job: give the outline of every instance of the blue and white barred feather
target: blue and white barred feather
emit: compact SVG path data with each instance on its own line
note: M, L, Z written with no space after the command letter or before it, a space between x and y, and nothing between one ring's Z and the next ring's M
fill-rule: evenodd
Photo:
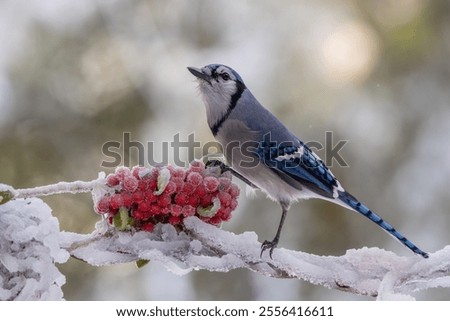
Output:
M344 206L349 208L361 214L379 226L415 253L427 258L430 256L420 249L400 233L393 226L356 199L355 197L343 189L341 185L324 163L309 147L299 140L295 145L291 142L277 144L267 139L260 143L256 151L261 161L279 175L286 179L286 175L291 179L295 180L316 193L337 203L342 202Z

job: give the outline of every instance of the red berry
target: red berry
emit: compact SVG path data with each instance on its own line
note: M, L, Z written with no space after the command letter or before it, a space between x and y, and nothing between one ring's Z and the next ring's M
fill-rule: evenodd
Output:
M182 214L182 208L183 210L182 206L181 206L177 204L171 204L170 209L171 214L174 216L178 216Z
M231 217L231 208L227 207L227 208L222 209L222 211L220 215L220 218L224 221L228 221Z
M229 193L221 191L218 195L221 205L221 207L229 207L231 203L232 198L231 197Z
M119 209L122 205L123 207L123 199L121 195L119 194L113 194L110 198L110 207L113 209Z
M186 175L186 170L180 167L175 167L171 173L171 177L176 178L181 178L179 179L184 180Z
M152 204L151 206L150 204L149 213L152 215L158 215L162 214L161 208L157 205L156 204Z
M177 188L177 184L172 181L169 181L164 190L163 194L167 195L171 195L176 192Z
M131 194L125 191L122 191L121 195L123 200L123 206L130 208L133 202L133 199Z
M168 206L170 203L171 205L171 197L168 195L161 195L158 199L158 205L163 208L169 207Z
M142 168L138 166L134 166L131 170L132 176L136 178L137 179L141 178L139 176L140 168Z
M169 223L172 225L176 225L181 223L182 219L182 217L178 216L170 216L169 219Z
M138 187L138 179L133 176L128 176L126 177L125 177L122 183L123 189L131 193L135 191Z
M152 178L153 179L157 179L157 176L158 178L160 172L160 168L154 167L150 170L150 171L148 175L145 175Z
M218 179L212 176L209 176L204 178L203 183L205 187L207 192L211 193L216 191L219 185L219 183Z
M108 213L110 204L110 200L108 196L105 196L97 203L96 208L96 212L100 214L103 214Z
M109 174L106 179L106 184L111 187L113 187L119 185L120 182L118 177L114 174Z
M231 180L229 178L225 177L219 177L219 189L222 191L228 191L231 185Z
M116 175L120 182L124 182L122 181L127 177L131 176L131 172L129 168L125 167L118 167L115 172Z
M146 185L145 184L145 189L156 190L157 184L157 179L159 174L159 170L157 168L153 168L150 172L141 178L141 181L144 181Z
M214 225L220 225L222 223L222 219L220 217L216 216L215 216L211 218L209 218L211 219L207 222Z
M230 206L231 210L237 209L236 208L238 204L238 202L234 199L233 198L230 204Z
M191 161L189 168L189 172L195 172L203 174L205 167L203 163L199 161L193 161L192 163Z
M132 195L133 202L137 204L142 203L140 202L144 201L144 193L142 191L138 190L139 191L135 191Z
M138 209L132 211L132 217L139 221L141 221L147 219L149 215L147 213L142 211Z
M232 197L233 198L237 198L240 194L240 190L238 186L234 184L231 184L229 192Z
M197 187L203 180L203 179L202 175L197 172L192 172L188 174L186 181L190 183L195 187Z
M158 196L154 194L155 193L151 190L149 190L145 192L145 201L149 203L152 203L157 201L158 200Z
M155 225L149 222L145 223L141 226L141 229L148 232L152 232L153 231L155 226L153 226Z
M149 179L147 184L148 184L147 188L150 190L155 191L157 187L157 178L152 178L150 179Z
M145 180L138 180L138 186L137 190L144 191L146 191L148 188L148 182Z
M152 206L148 203L143 201L138 204L138 210L142 212L149 212L151 207Z
M111 217L112 217L118 213L119 209L119 208L116 209L111 207L111 205L108 212L110 218Z
M197 195L193 194L191 195L190 195L187 201L187 205L190 205L196 208L199 204L200 203L200 199Z
M178 193L177 195L176 193L175 200L174 198L176 204L180 205L184 205L186 204L188 200L188 196L184 193Z
M183 205L182 214L186 217L195 215L196 211L196 208L192 207L194 206L189 205L185 205L184 207Z
M169 164L164 167L168 170L169 170L169 171L172 177L172 174L175 170L177 167L176 167L171 164Z
M207 207L212 205L213 194L206 194L205 196L200 199L200 205L203 207Z
M171 177L171 182L173 182L176 186L176 191L178 192L182 190L184 185L184 181L183 178L177 177Z
M185 182L183 187L182 192L189 195L190 194L191 194L195 191L195 187L192 183L188 182Z
M205 186L202 184L200 184L195 190L193 194L200 198L206 195L207 193Z

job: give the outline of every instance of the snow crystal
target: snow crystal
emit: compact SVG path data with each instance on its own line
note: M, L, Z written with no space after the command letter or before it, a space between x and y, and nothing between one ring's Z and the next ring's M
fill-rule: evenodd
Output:
M202 245L200 241L198 240L192 240L190 243L190 247L193 253L197 254L201 251L203 246Z
M93 198L94 204L97 204L102 197L109 192L114 191L114 189L110 187L106 184L107 180L106 179L106 174L103 172L99 172L98 177L98 178L94 184L91 193Z
M177 231L176 231L175 227L169 224L160 224L161 232L161 236L164 241L171 241L177 239L178 235Z
M0 300L60 300L64 298L61 287L65 282L65 278L55 266L55 262L60 263L67 262L70 253L60 248L59 229L59 221L52 216L51 210L41 199L33 198L31 199L20 199L12 200L0 206L0 276Z

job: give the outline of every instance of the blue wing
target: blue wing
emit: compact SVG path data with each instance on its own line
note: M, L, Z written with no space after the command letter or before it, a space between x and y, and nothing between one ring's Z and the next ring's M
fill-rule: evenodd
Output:
M375 213L342 188L332 173L320 159L301 141L284 143L277 143L269 141L264 141L259 144L256 152L261 161L265 164L286 182L292 186L301 190L305 187L319 195L323 196L332 200L338 200L350 208L363 215L386 231L415 253L427 258L428 254L420 249L400 233L390 224Z
M294 187L300 189L307 188L320 195L329 198L336 198L335 192L339 185L336 179L320 158L313 153L310 148L300 141L296 142L288 142L278 143L266 140L259 143L256 153L261 161L285 181Z

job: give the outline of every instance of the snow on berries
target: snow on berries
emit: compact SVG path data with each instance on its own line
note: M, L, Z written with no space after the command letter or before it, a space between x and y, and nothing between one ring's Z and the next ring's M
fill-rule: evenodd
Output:
M131 169L124 167L117 168L115 173L107 175L106 184L109 188L102 197L100 197L95 205L96 212L106 216L109 222L121 230L132 228L151 232L156 224L161 223L171 224L181 230L183 229L183 219L194 215L211 224L218 225L230 219L232 211L236 208L239 194L239 187L232 183L230 173L219 173L215 167L205 167L204 162L194 161L186 168L172 166L148 168L136 166Z

